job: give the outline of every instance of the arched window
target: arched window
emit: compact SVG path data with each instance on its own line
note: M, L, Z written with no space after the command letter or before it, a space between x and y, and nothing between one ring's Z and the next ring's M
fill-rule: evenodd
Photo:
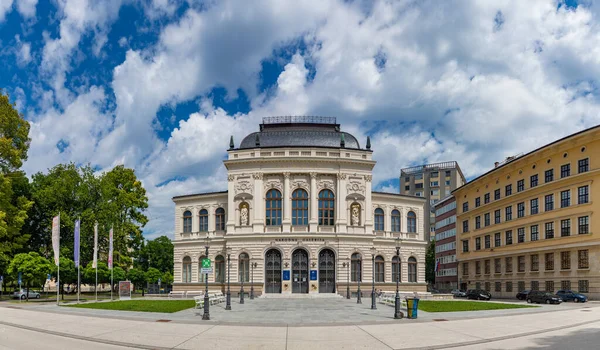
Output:
M376 256L375 259L375 282L385 282L385 267L384 258L381 256Z
M417 262L416 258L412 257L411 256L408 260L408 282L417 282Z
M334 195L332 191L327 189L323 189L319 194L319 203L318 201L319 209L319 225L330 226L334 225L335 215L335 199Z
M220 283L224 283L225 281L225 275L226 271L225 266L225 260L223 256L222 255L218 255L215 259L215 282Z
M308 200L308 193L303 189L296 189L292 195L292 225L297 226L308 226Z
M185 283L190 283L191 281L191 258L187 256L183 258L182 271L182 282Z
M199 213L199 231L202 232L207 232L208 230L208 212L206 209L202 209Z
M281 192L275 189L272 189L267 192L266 197L266 225L271 226L281 226L282 203L281 196Z
M192 215L190 211L185 211L183 214L183 232L186 233L191 233L192 231Z
M400 232L401 230L401 219L400 212L396 209L392 211L391 216L391 231L394 232Z
M395 255L392 259L392 281L394 282L401 281L401 268L400 259L396 256Z
M409 211L407 215L407 231L410 233L416 233L417 231L417 222L416 215L413 211Z
M238 280L239 281L249 282L249 257L247 253L241 253L239 256Z
M199 283L205 283L206 279L206 274L201 273L202 264L202 260L206 258L204 255L200 257L198 261L198 279Z
M375 218L375 231L384 231L384 213L383 209L379 208L378 208L376 209L375 210L374 216Z
M361 269L362 265L362 259L361 254L357 253L353 253L351 257L351 281L356 282L362 279Z
M225 210L222 208L217 208L215 212L215 229L218 231L224 231L225 229Z

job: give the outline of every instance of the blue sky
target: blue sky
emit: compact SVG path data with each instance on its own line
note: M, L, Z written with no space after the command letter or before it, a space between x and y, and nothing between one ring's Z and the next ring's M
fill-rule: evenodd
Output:
M24 167L29 175L63 162L90 163L100 171L121 164L134 168L148 190L150 205L146 237L172 233L172 195L226 189L226 175L222 162L232 134L237 145L247 133L257 130L261 117L276 115L324 115L337 117L343 129L355 135L363 145L370 135L377 164L374 176L377 190L398 191L399 169L420 163L457 160L468 178L489 170L497 160L533 149L558 138L600 123L600 104L598 82L600 75L600 5L589 0L489 1L332 1L311 0L292 2L273 0L247 1L105 0L0 0L0 85L32 124L30 156Z

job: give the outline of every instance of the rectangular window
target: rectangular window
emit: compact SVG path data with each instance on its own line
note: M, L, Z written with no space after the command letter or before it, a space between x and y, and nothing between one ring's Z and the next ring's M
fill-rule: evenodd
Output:
M410 189L410 185L406 185L405 188L406 191L409 191Z
M405 177L405 182L410 182L410 177Z
M520 192L524 191L524 179L520 179L522 180L518 180L517 185L517 192Z
M423 183L417 183L415 186L415 188L419 189L423 189Z
M589 160L590 159L586 158L578 161L578 173L581 173L589 171Z
M545 284L545 291L547 292L554 293L554 281L546 281Z
M536 241L540 238L539 237L538 225L532 225L530 228L530 234L531 238L530 241Z
M491 271L490 260L485 260L484 263L484 273L487 275L491 273Z
M538 184L538 176L537 174L530 176L530 188L536 187Z
M462 274L463 276L467 276L469 273L469 264L470 263L466 262L462 264L463 270L462 269Z
M500 198L500 189L496 189L494 193L494 198L495 200L499 200Z
M469 250L469 241L467 240L463 240L462 242L463 252L468 252Z
M525 290L525 282L523 281L518 281L518 290L521 291Z
M564 290L571 290L571 281L566 280L562 280L564 281L561 281L561 289Z
M536 291L540 290L539 289L539 282L537 281L531 281L531 290Z
M518 272L525 272L525 256L518 256Z
M475 229L480 229L481 227L481 217L479 216L478 215L475 219Z
M538 271L539 269L539 255L535 254L530 256L531 267L530 268L531 271Z
M495 236L495 247L497 247L501 246L501 233L496 233Z
M546 223L545 224L545 237L546 239L550 239L554 238L554 222L548 222Z
M548 271L553 271L554 269L554 253L546 253L545 256L545 270Z
M486 227L490 225L490 213L485 213L484 216L484 224Z
M430 183L430 187L437 187L439 186L439 182L437 181L431 181Z
M489 292L490 290L491 292L490 286L490 282L485 282L485 290Z
M525 228L518 228L518 243L522 243L525 242Z
M561 237L571 236L570 235L570 230L571 228L570 219L565 219L561 220Z
M430 177L433 178L438 178L439 176L439 172L435 171L436 172L431 172L431 173Z
M561 178L564 178L570 176L570 164L566 164L561 166Z
M536 197L535 199L531 199L530 204L530 215L538 214L539 210L538 204L538 200Z
M522 202L517 204L517 217L520 218L524 217L525 215L525 206L524 202Z
M509 206L505 208L505 221L509 221L512 220L512 206Z
M464 202L463 205L463 212L467 212L469 210L468 207L468 202Z
M508 273L512 273L512 262L513 258L511 257L506 257L505 260L505 271Z
M578 204L584 204L589 202L589 188L587 185L585 186L578 187Z
M476 275L480 275L481 273L481 266L480 261L476 261Z
M579 280L578 283L578 292L583 293L588 293L589 291L589 281L587 280Z
M501 282L495 282L495 292L501 292Z
M554 209L554 205L553 194L550 194L545 196L545 211L550 211Z
M476 250L481 250L481 237L476 237L475 241L476 245Z
M480 288L481 290L481 283L480 282L476 282L475 286L477 287L475 289L479 290Z
M450 177L451 175L451 171L447 170L446 172L445 170L445 175L446 177Z
M495 224L499 224L501 221L501 212L500 210L496 210L495 213Z
M506 292L513 292L513 283L511 282L506 282Z
M578 268L581 269L588 269L589 267L589 259L588 250L578 250Z
M570 205L570 190L564 190L566 191L561 191L561 208L569 207Z
M571 260L570 251L564 251L560 253L561 259L561 269L563 270L567 270L571 268Z
M462 222L463 226L463 233L469 231L469 227L468 223L469 224L468 220L465 220Z
M505 237L506 245L511 245L513 243L512 230L509 230L505 232Z
M588 234L589 232L589 217L587 216L583 216L578 218L578 234Z
M553 181L553 169L550 169L545 171L545 183L547 183Z
M510 184L505 186L505 196L510 196L512 193L512 184Z
M451 182L450 180L446 180L445 183L446 186L450 186Z
M496 274L500 274L501 272L501 260L500 258L496 258L495 260L494 258L494 269Z
M491 239L490 235L486 235L485 238L485 249L487 249L491 248Z
M481 205L480 201L481 203L480 197L477 197L475 200L475 207L479 207Z
M486 193L484 196L484 204L488 204L490 201L490 193Z

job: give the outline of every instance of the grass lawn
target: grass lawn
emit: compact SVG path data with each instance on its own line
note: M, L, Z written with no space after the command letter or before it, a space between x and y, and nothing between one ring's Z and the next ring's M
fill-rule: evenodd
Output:
M488 310L505 309L527 308L538 307L536 306L514 304L486 302L464 301L442 301L420 300L419 302L418 309L427 312L447 312L470 311Z
M171 313L195 307L195 300L130 300L128 301L123 301L103 302L68 305L63 305L68 307L85 308L93 309L114 310L132 311L151 312Z

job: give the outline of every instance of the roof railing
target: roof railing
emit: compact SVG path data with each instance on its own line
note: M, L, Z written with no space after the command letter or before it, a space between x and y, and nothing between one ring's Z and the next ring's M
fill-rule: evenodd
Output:
M270 117L263 117L262 124L275 124L298 123L303 123L326 124L330 124L334 125L337 124L336 117L312 116L274 116Z
M419 173L428 170L434 170L453 169L458 167L457 161L446 161L448 162L443 162L423 165L411 167L409 168L401 169L401 174L406 175L414 174L415 173Z

